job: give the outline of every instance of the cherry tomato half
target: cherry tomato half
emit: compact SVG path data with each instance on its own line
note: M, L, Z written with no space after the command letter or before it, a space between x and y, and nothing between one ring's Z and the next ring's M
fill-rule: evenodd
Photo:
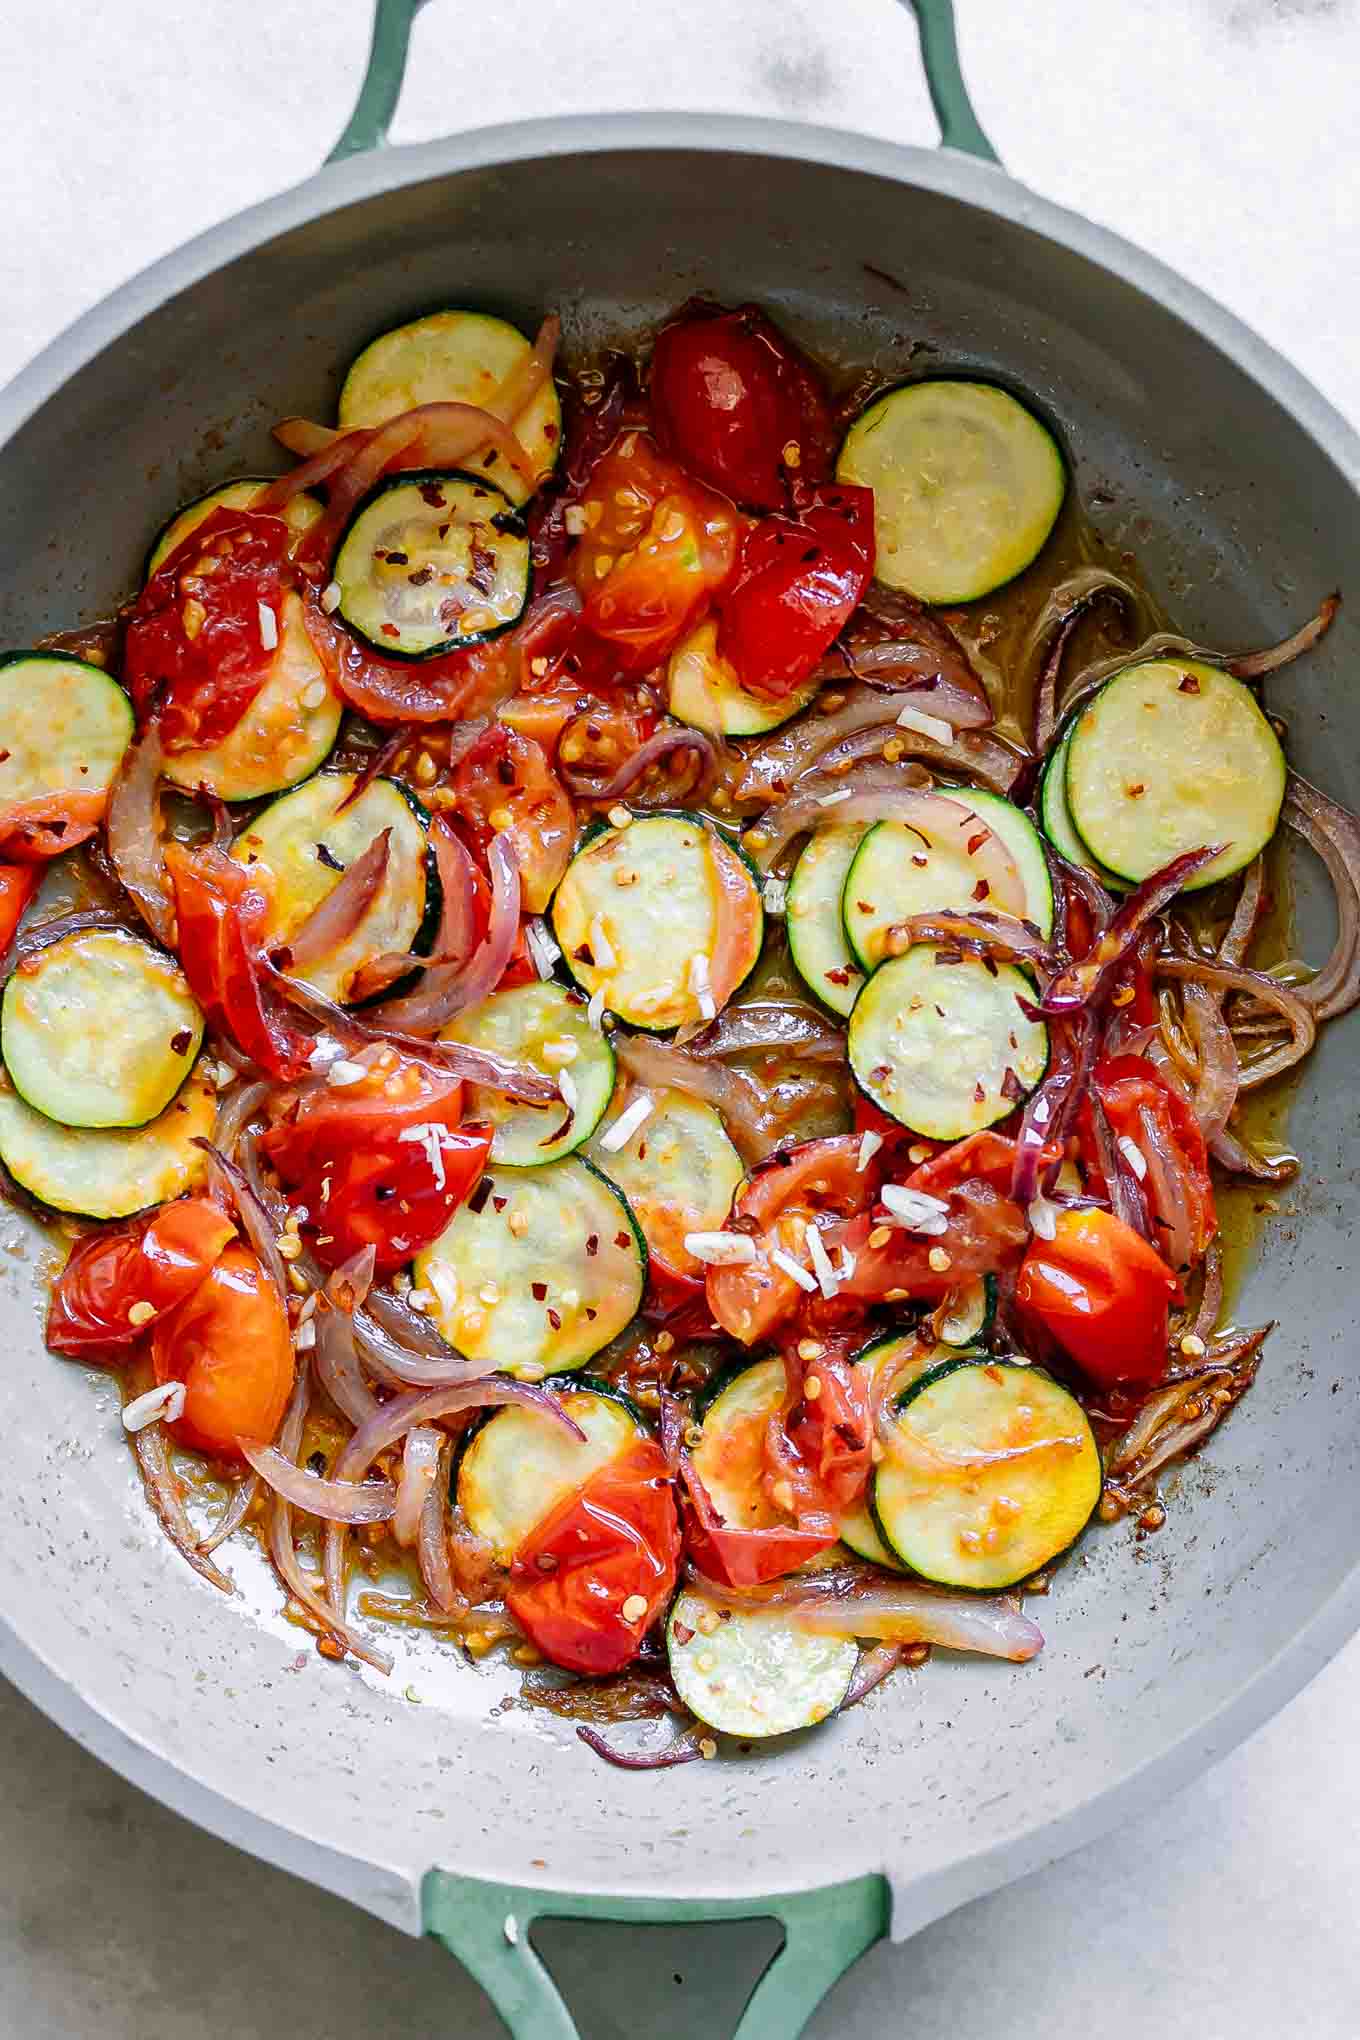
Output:
M294 1360L284 1305L252 1252L236 1243L229 1246L190 1295L156 1323L152 1337L152 1359L157 1382L182 1381L187 1391L184 1412L170 1427L180 1444L221 1459L239 1459L238 1441L243 1438L268 1442L275 1437L293 1386Z
M755 306L727 312L715 307L692 307L663 329L655 343L650 376L651 399L662 444L700 478L744 504L770 510L784 503L790 475L816 481L830 473L836 441L827 393L807 358Z
M1167 1361L1168 1307L1182 1294L1175 1276L1150 1244L1115 1215L1096 1207L1060 1211L1053 1240L1034 1240L1021 1265L1016 1292L1017 1305L1034 1317L1095 1383L1106 1386L1122 1382L1150 1388L1163 1378Z
M875 557L873 495L868 489L838 484L800 493L795 512L766 518L747 529L734 578L719 602L719 648L746 689L779 699L807 680L859 604L872 578Z
M793 1495L793 1514L802 1529L824 1522L834 1529L837 1518L861 1502L870 1474L873 1430L868 1378L853 1366L847 1351L820 1340L822 1352L812 1359L802 1359L793 1343L785 1348L784 1362L789 1388L777 1425L767 1427L765 1484L770 1496L786 1480Z
M23 915L40 885L43 873L40 866L30 863L0 864L0 958L7 953L13 942Z
M756 1169L736 1194L732 1213L757 1240L756 1259L749 1263L708 1269L706 1280L709 1307L718 1325L748 1347L764 1337L793 1310L804 1292L769 1256L777 1248L801 1260L807 1224L813 1214L842 1217L865 1209L882 1176L874 1167L858 1170L859 1140L854 1134L804 1142Z
M154 1213L90 1235L76 1244L52 1292L45 1338L50 1350L74 1355L132 1346L164 1314L178 1305L202 1282L237 1230L218 1205L205 1197L186 1197L161 1206ZM134 1307L150 1305L150 1315L140 1308L136 1323L128 1315Z
M731 506L663 457L644 433L627 432L596 467L580 510L587 524L572 562L572 576L583 598L582 622L588 631L610 643L622 671L643 672L665 656L728 578L737 558L738 520Z
M642 1440L601 1468L577 1492L564 1498L532 1531L514 1558L505 1606L537 1648L554 1664L595 1677L620 1670L636 1656L645 1634L670 1599L677 1577L681 1543L671 1476L661 1449L653 1440Z
M1124 1055L1105 1059L1096 1066L1092 1079L1116 1140L1130 1140L1143 1156L1146 1170L1142 1185L1156 1232L1156 1242L1164 1257L1182 1272L1200 1258L1218 1226L1205 1138L1187 1099L1144 1057ZM1088 1183L1098 1190L1103 1186L1097 1164L1088 1166ZM1081 1122L1089 1133L1090 1109L1087 1105ZM1086 1152L1094 1154L1093 1137L1085 1141Z
M412 1059L384 1063L355 1085L313 1091L303 1099L294 1117L277 1124L262 1139L260 1147L294 1197L306 1208L317 1255L328 1266L338 1266L369 1245L377 1251L376 1272L389 1274L438 1237L480 1179L490 1147L490 1131L461 1128L462 1084Z
M756 1528L730 1527L719 1514L686 1453L681 1459L681 1476L685 1492L685 1545L700 1573L721 1584L737 1587L764 1584L798 1569L836 1541L834 1523L802 1528L793 1521Z
M244 1054L281 1082L293 1081L307 1068L312 1042L262 989L259 959L264 945L267 903L243 867L221 850L206 845L193 850L172 841L164 852L175 898L178 956L186 978L209 1024L227 1034Z
M141 717L147 715L160 688L167 690L158 716L162 738L168 752L220 742L235 727L265 682L279 637L290 528L282 518L263 512L218 508L202 520L151 576L133 608L126 633L122 676ZM267 609L272 619L272 632L262 616Z

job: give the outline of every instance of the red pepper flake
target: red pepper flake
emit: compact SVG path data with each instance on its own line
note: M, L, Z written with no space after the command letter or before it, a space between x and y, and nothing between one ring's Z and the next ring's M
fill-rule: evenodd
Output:
M835 967L823 973L828 981L841 986L849 985L850 973L848 967Z
M980 1079L975 1085L974 1094L974 1101L980 1105L985 1103L986 1094L985 1089Z
M178 1056L183 1056L188 1052L193 1038L190 1030L184 1029L176 1033L172 1038L170 1044L171 1051Z
M480 1182L467 1200L466 1208L475 1215L481 1215L492 1194L493 1187L492 1178L486 1177Z
M598 1234L592 1234L587 1237L586 1244L586 1250L587 1256L593 1258L598 1253L599 1239Z
M685 1624L677 1620L672 1623L672 1633L677 1643L682 1646L689 1644L693 1639L696 1631Z
M391 638L397 638L400 634L399 627L390 623L384 623L382 626L382 633Z
M549 1323L554 1331L559 1331L561 1328L561 1318L558 1312L554 1308L549 1307L546 1313Z
M588 1322L594 1322L598 1315L598 1311L594 1307L586 1306L584 1314Z
M493 1195L492 1202L494 1210L499 1213L505 1209L509 1198L501 1196Z
M534 1300L541 1302L546 1299L547 1287L545 1283L535 1281L531 1285L531 1292Z
M1186 673L1178 684L1178 691L1186 694L1197 695L1201 692L1201 686L1197 676Z
M1000 1088L1002 1096L1012 1103L1018 1103L1024 1096L1024 1090L1013 1068L1007 1065Z
M419 493L422 501L429 507L439 509L446 507L446 500L442 490L438 485L431 483L420 484Z
M1126 787L1126 795L1133 800L1140 797L1145 793L1145 783L1140 782L1131 784Z
M857 910L863 914L868 915L872 914L875 910L873 904L864 900L859 900L856 902Z
M929 861L928 857L922 852L912 853L912 860L913 865L920 868L924 868L928 867Z
M989 882L985 879L980 879L974 887L972 896L975 901L981 902L989 896L990 889Z
M880 1065L871 1070L871 1081L878 1083L884 1083L892 1076L891 1065Z
M614 1237L614 1244L621 1250L626 1250L631 1243L631 1235L626 1231L620 1231Z
M967 839L965 847L968 855L973 856L980 847L988 841L991 832L985 829Z

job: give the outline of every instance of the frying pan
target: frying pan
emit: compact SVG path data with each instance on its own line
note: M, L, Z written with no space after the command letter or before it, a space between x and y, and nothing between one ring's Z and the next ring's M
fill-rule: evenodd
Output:
M1319 1043L1291 1108L1304 1173L1236 1303L1241 1320L1280 1319L1258 1386L1179 1482L1168 1526L1134 1564L1126 1530L1092 1534L1041 1610L1050 1643L1027 1668L941 1660L848 1716L772 1751L639 1777L590 1760L564 1725L501 1703L510 1679L413 1635L390 1682L324 1664L282 1618L275 1583L251 1551L233 1552L234 1600L206 1591L156 1531L124 1452L111 1385L44 1353L35 1298L40 1235L17 1215L3 1220L0 1410L9 1439L7 1564L0 1582L0 1665L31 1699L119 1771L190 1818L408 1931L439 1936L482 1981L514 2035L569 2040L575 2029L529 1939L541 1915L663 1921L775 1916L787 1937L742 2016L741 2040L794 2035L835 1977L879 1934L898 1937L1126 1819L1228 1749L1301 1686L1360 1623L1360 1409L1342 1351L1352 1322L1348 1246L1360 1222L1360 1128L1344 1101L1357 1037L1343 1024ZM134 578L147 533L176 499L270 458L269 420L331 401L344 365L374 331L433 303L476 300L526 326L555 306L577 348L643 330L691 292L766 303L813 351L900 374L913 355L1015 381L1061 426L1082 496L1113 543L1129 543L1182 624L1202 640L1234 645L1284 634L1360 553L1360 441L1299 374L1226 312L1146 255L1021 188L998 167L962 91L947 0L914 0L944 146L938 153L764 119L643 115L531 122L385 150L416 0L379 0L371 63L353 118L327 169L160 262L78 322L0 396L0 642L15 644L111 606ZM1360 802L1354 627L1346 611L1319 653L1277 687L1296 763L1351 806ZM1331 927L1300 872L1300 948L1320 954Z

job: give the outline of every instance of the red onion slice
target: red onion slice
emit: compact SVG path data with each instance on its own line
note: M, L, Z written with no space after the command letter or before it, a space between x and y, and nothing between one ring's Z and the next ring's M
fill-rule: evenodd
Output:
M1316 614L1297 630L1275 646L1253 653L1229 657L1221 661L1228 672L1241 679L1256 679L1279 669L1311 648L1327 633L1339 610L1342 598L1338 590L1324 597Z
M393 1515L398 1492L390 1481L350 1481L314 1475L295 1464L293 1459L273 1446L265 1446L256 1441L242 1439L237 1442L245 1459L275 1493L306 1513L326 1521L353 1524L368 1524L385 1521Z
M692 1726L679 1732L671 1742L659 1751L626 1752L612 1745L593 1727L581 1723L576 1730L577 1737L597 1755L616 1768L633 1771L659 1770L702 1759L703 1752L700 1746L702 1735L699 1726Z
M685 790L686 800L700 801L715 779L720 763L718 750L712 740L701 731L677 723L664 725L642 743L611 777L602 782L585 769L562 765L558 774L568 790L579 798L600 802L615 800L628 793L651 767L681 750L691 753L692 762L691 782ZM661 797L672 803L677 798L673 786L661 789Z
M330 892L311 912L285 944L290 968L305 971L335 951L357 928L385 883L391 857L391 828L387 828L375 837L347 869Z
M1156 974L1196 982L1221 992L1245 991L1279 1013L1290 1029L1290 1041L1239 1071L1239 1090L1255 1089L1288 1069L1310 1051L1315 1042L1317 1023L1314 1013L1296 988L1284 986L1263 973L1241 966L1224 964L1211 960L1160 955L1153 960Z
M443 1440L441 1454L421 1512L417 1542L418 1559L423 1582L431 1602L445 1614L457 1609L460 1599L453 1577L446 1531L446 1517L449 1461L452 1447Z
M738 1590L721 1587L704 1578L696 1584L715 1604L739 1610L775 1610L801 1628L828 1635L873 1639L903 1645L921 1642L1024 1662L1044 1647L1042 1631L1009 1597L989 1598L927 1587L852 1568L791 1576L769 1588Z
M816 672L819 679L834 683L846 674L907 692L913 705L920 705L960 728L983 728L994 718L987 692L963 644L939 615L908 594L873 584L843 634Z
M231 1500L218 1523L211 1532L198 1541L198 1549L206 1557L232 1537L245 1521L255 1503L261 1488L259 1477L253 1472L239 1480L235 1485Z
M326 998L307 983L276 972L271 975L283 997L325 1027L338 1040L348 1045L367 1044L395 1044L441 1071L530 1102L551 1103L559 1096L555 1083L540 1073L519 1068L495 1053L456 1042L433 1043L422 1037L388 1025L378 1026Z
M772 1107L760 1087L744 1074L714 1061L702 1061L685 1050L642 1036L628 1038L620 1035L615 1038L615 1051L622 1066L641 1084L651 1088L670 1087L707 1102L719 1111L736 1146L749 1164L762 1159L777 1143L778 1134Z
M339 1411L358 1428L375 1415L380 1406L363 1379L352 1324L342 1312L326 1308L315 1312L316 1342L313 1357L313 1371L319 1384Z
M156 939L167 948L175 946L176 918L162 842L160 819L159 789L164 753L158 725L149 721L123 757L109 796L106 824L108 851L117 877Z
M402 1470L396 1492L396 1501L392 1516L392 1529L397 1542L407 1550L416 1544L426 1501L434 1483L445 1441L444 1434L431 1425L417 1425L408 1431L404 1440Z
M1078 569L1051 590L1030 631L1022 655L1023 667L1036 673L1034 688L1034 749L1040 757L1046 753L1052 741L1058 721L1058 699L1062 668L1069 641L1081 620L1095 607L1109 602L1127 623L1138 611L1138 595L1131 585L1102 566L1089 566Z
M281 1308L286 1309L287 1280L275 1227L268 1211L239 1166L230 1160L209 1141L198 1136L193 1143L208 1155L210 1179L228 1204L235 1209L265 1275L275 1290Z
M900 1666L905 1646L897 1643L879 1643L866 1650L862 1650L849 1686L837 1712L842 1714L858 1704Z
M171 1465L169 1440L163 1424L154 1421L132 1434L132 1443L147 1494L156 1517L169 1540L198 1574L222 1592L233 1596L236 1591L233 1581L218 1568L206 1554L189 1519L178 1480Z
M1198 1055L1198 1072L1192 1106L1207 1143L1211 1143L1225 1130L1240 1089L1240 1068L1237 1048L1216 998L1205 984L1191 981L1185 984L1183 999L1186 1025Z
M387 1001L370 1012L370 1024L379 1030L395 1029L422 1037L434 1034L460 1013L481 1003L495 990L511 960L519 931L521 884L517 855L509 830L493 835L486 853L491 879L491 900L486 936L468 961L445 962L427 970L420 985L405 997Z
M1308 984L1295 988L1297 996L1322 1020L1336 1017L1360 1002L1360 820L1299 776L1291 772L1282 817L1309 844L1324 863L1337 894L1338 937L1329 960Z
M1099 935L1087 955L1063 969L1052 979L1038 1005L1043 1014L1055 1015L1074 1011L1104 996L1118 967L1128 958L1147 924L1178 894L1187 880L1221 853L1223 845L1212 845L1183 853L1144 881L1124 902L1105 931Z
M371 1644L343 1618L338 1606L343 1597L343 1580L334 1605L316 1591L300 1563L293 1543L291 1506L281 1495L275 1495L270 1510L269 1553L274 1569L286 1591L316 1621L323 1635L330 1635L351 1653L385 1675L390 1674L394 1659ZM277 1442L280 1453L296 1461L304 1430L309 1394L306 1373L299 1376ZM330 1525L327 1532L338 1531L340 1526Z
M820 1062L843 1062L846 1050L845 1030L801 1002L769 1000L729 1008L689 1044L693 1056L718 1058L759 1051L782 1053L801 1060Z
M1009 963L1020 961L1049 969L1054 961L1052 950L1034 923L987 911L961 912L946 911L916 915L890 927L886 940L886 954L894 956L921 942Z
M379 1454L403 1438L413 1426L468 1413L477 1408L516 1404L538 1411L567 1430L572 1437L583 1442L584 1434L556 1396L532 1384L497 1375L469 1384L401 1395L381 1408L376 1416L358 1429L344 1447L336 1463L335 1478L345 1481L359 1481Z

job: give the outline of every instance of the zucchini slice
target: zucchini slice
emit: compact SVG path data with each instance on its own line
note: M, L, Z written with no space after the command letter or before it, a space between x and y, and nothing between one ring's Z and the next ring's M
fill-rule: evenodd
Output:
M11 974L0 1007L0 1046L13 1087L30 1106L63 1125L84 1128L132 1128L146 1126L172 1101L193 1066L203 1035L204 1018L175 959L128 932L98 929L71 934L39 951Z
M1285 790L1287 767L1278 739L1248 686L1220 669L1194 660L1162 659L1127 667L1112 677L1077 716L1068 741L1065 790L1072 823L1093 857L1125 879L1140 882L1186 851L1221 842L1221 855L1195 874L1185 890L1199 890L1232 875L1251 861L1275 833Z
M415 1281L436 1297L435 1319L446 1338L465 1356L527 1379L580 1367L625 1328L640 1307L646 1279L646 1246L620 1191L578 1156L570 1156L533 1170L490 1169L438 1239L415 1259Z
M1036 988L1018 969L966 957L945 965L938 959L958 955L921 943L882 965L862 991L849 1021L848 1058L857 1082L874 1103L910 1129L929 1138L952 1141L1003 1119L1042 1078L1048 1062L1048 1033L1042 1020L1028 1018L1020 1003L1032 1004Z
M1054 900L1052 880L1041 836L1027 815L1012 802L992 792L969 787L961 790L971 810L988 824L1010 852L1019 872L1024 892L1024 918L1033 923L1045 939L1051 935L1054 915Z
M101 1220L121 1218L180 1195L203 1180L207 1162L195 1139L211 1139L216 1116L216 1092L199 1071L195 1071L169 1106L146 1126L130 1130L66 1128L34 1110L0 1077L0 1159L20 1188L55 1210Z
M302 599L291 590L283 595L279 641L266 682L234 728L218 744L175 752L165 760L165 774L171 782L192 793L202 785L225 801L247 801L284 791L314 773L334 747L344 707L307 630Z
M0 807L73 791L107 793L134 732L131 702L116 681L100 667L63 654L35 651L0 655L0 749Z
M582 1486L602 1467L628 1450L640 1435L638 1423L624 1400L583 1384L561 1391L561 1405L587 1435L579 1442L538 1411L512 1406L499 1410L475 1433L458 1463L457 1497L471 1531L489 1542L499 1563L508 1566L531 1532L563 1498Z
M915 1334L892 1335L879 1339L856 1356L855 1365L868 1374L874 1383L886 1376L885 1394L895 1395L946 1357L940 1347L924 1347ZM858 1508L841 1518L838 1528L839 1540L858 1555L889 1570L901 1571L901 1561L882 1539L873 1516L870 1500L867 1495Z
M895 820L880 821L867 831L846 875L842 898L842 920L847 941L861 969L872 973L885 958L891 928L915 915L982 906L1010 913L1018 908L1022 915L1051 930L1052 894L1047 867L1030 823L1008 803L998 798L987 812L971 789L958 789L959 798L940 799L940 828L926 830ZM968 849L984 831L969 828L976 821L993 834L1015 861L1022 899L997 900L985 893L979 898L980 873ZM1024 847L1024 858L1017 854L1013 836ZM1027 836L1012 825L1011 816L1022 824ZM1004 823L993 810L1006 810Z
M546 1106L529 1105L488 1089L471 1087L466 1117L489 1123L494 1128L490 1160L505 1167L528 1168L545 1165L579 1148L596 1129L614 1091L615 1053L603 1032L591 1024L584 1000L552 981L537 981L496 993L443 1030L441 1038L493 1050L512 1062L568 1081L573 1101L570 1106L556 1100Z
M511 500L485 478L454 470L416 470L381 479L357 507L338 545L330 571L340 591L338 613L351 631L387 660L420 660L449 653L497 635L518 620L528 600L531 576L529 543L523 521Z
M761 1481L765 1466L763 1444L768 1419L781 1407L787 1383L783 1361L777 1357L745 1365L721 1378L702 1418L701 1436L692 1453L693 1464L717 1511L731 1527L745 1530L788 1525L791 1519L770 1500Z
M552 904L553 931L572 975L588 994L601 993L606 1007L633 1026L662 1032L702 1017L700 972L713 955L719 931L719 859L741 901L730 912L741 913L741 960L734 991L758 961L763 937L763 911L759 887L742 855L701 818L683 811L637 817L625 828L607 827L590 837L565 872Z
M970 1356L954 1358L908 1385L899 1395L896 1420L874 1480L873 1507L884 1539L910 1569L933 1582L963 1588L993 1591L1024 1579L1066 1549L1085 1526L1101 1495L1101 1458L1085 1412L1069 1392L1039 1370L1023 1362Z
M463 310L441 310L382 334L359 354L349 369L338 403L341 429L375 426L418 406L436 402L461 402L482 406L530 353L530 342L512 325L495 317ZM539 470L539 480L553 469L561 447L560 404L550 377L516 423L516 434ZM506 471L504 458L494 450L468 463L469 469L492 477L514 503L527 495L517 475Z
M700 730L733 738L762 735L788 721L814 698L822 682L809 682L778 702L766 701L742 687L730 665L717 650L718 625L714 620L703 621L671 652L667 672L668 709L674 717Z
M1066 791L1067 758L1072 725L1049 754L1042 771L1037 796L1037 810L1045 836L1056 851L1070 863L1093 873L1108 890L1127 890L1127 882L1100 864L1093 856L1077 832L1068 807Z
M271 480L267 477L248 477L214 488L180 507L158 532L149 551L144 571L144 580L149 580L166 558L216 509L250 509ZM298 493L278 513L299 537L322 515L322 506L316 498L306 493Z
M787 938L790 956L800 976L819 1001L841 1017L848 1016L864 980L864 972L848 944L841 910L846 880L868 825L845 824L818 830L810 838L790 875L785 906Z
M845 1697L859 1657L856 1642L802 1630L775 1612L723 1609L699 1592L687 1588L678 1596L666 1628L669 1669L679 1697L697 1718L716 1729L745 1739L771 1737L814 1726L836 1711Z
M837 462L837 479L874 490L878 578L930 604L974 602L1009 582L1033 561L1047 540L1063 502L1068 480L1063 459L1051 434L1021 402L991 383L933 378L892 390L869 406L850 429Z
M687 1233L720 1230L729 1214L734 1194L746 1171L716 1109L677 1090L662 1089L652 1093L653 1111L622 1147L610 1151L602 1142L621 1113L613 1108L585 1149L591 1161L623 1192L652 1252L675 1273L702 1279L705 1267L684 1248Z
M388 867L382 886L349 936L305 973L305 980L329 999L347 1000L354 972L362 965L390 952L427 953L438 925L442 899L436 864L428 839L429 815L402 784L378 777L348 806L343 806L356 785L356 774L322 772L266 807L237 836L230 854L252 871L268 901L267 930L270 944L284 946L316 907L336 888L344 872L384 829L391 831Z

